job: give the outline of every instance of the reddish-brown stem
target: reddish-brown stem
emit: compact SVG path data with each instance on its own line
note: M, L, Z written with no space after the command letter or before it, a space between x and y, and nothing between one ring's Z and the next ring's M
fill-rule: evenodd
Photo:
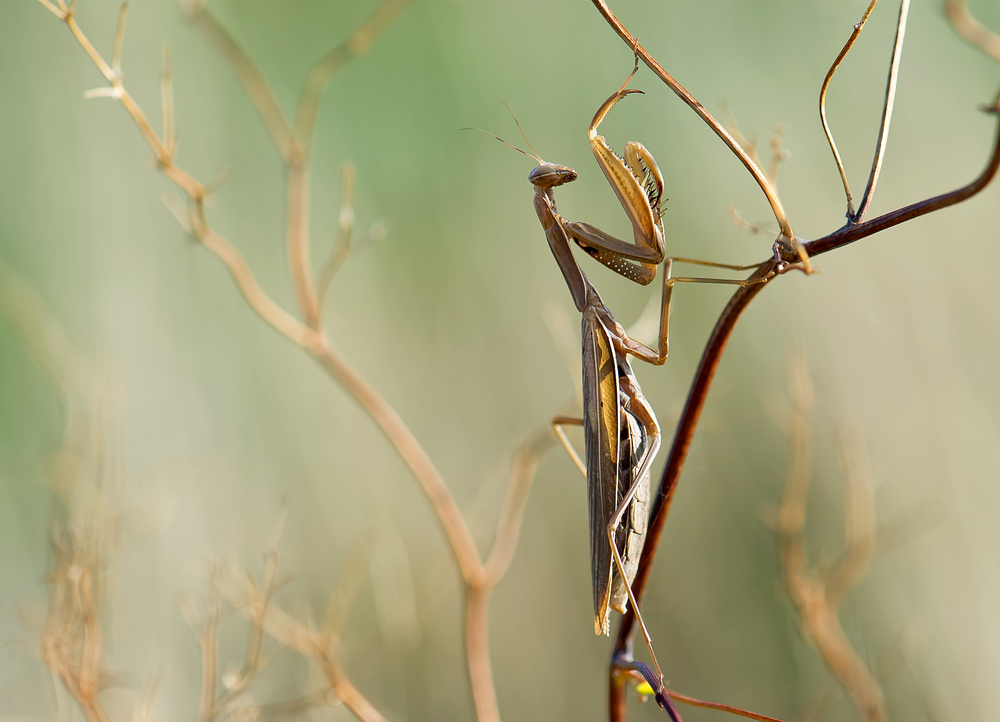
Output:
M716 370L733 329L746 307L767 284L753 284L740 288L732 297L717 321L698 365L675 435L650 518L644 553L632 589L637 599L641 600L658 547L659 540L684 463ZM822 238L802 244L810 258L837 249L905 222L966 200L983 190L992 180L1000 167L1000 99L988 110L998 115L997 132L990 157L984 170L971 182L955 190L912 204L859 224L849 224ZM610 667L609 700L610 719L615 722L626 719L626 703L625 686L616 680L619 662L632 659L635 619L631 608L620 624ZM750 278L760 278L777 270L777 260L770 259L761 264Z
M757 283L740 287L732 297L719 318L702 355L679 422L651 513L644 552L632 588L637 599L641 601L673 495L713 378L723 351L736 323L748 305L767 284ZM616 682L616 665L618 660L631 659L635 629L635 619L631 607L619 627L611 665L609 711L612 720L624 720L626 703L625 686ZM761 265L750 278L762 278L773 271L777 261L771 260Z

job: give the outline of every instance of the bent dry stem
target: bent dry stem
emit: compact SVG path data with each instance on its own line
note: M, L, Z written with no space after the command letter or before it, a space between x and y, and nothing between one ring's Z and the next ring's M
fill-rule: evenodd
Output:
M743 286L736 291L717 320L698 365L677 428L650 518L646 550L633 584L634 594L640 599L645 588L674 492L714 375L729 338L744 310L763 288L761 284ZM822 238L809 242L800 242L800 253L810 257L832 251L902 223L966 200L983 190L993 179L1000 164L1000 123L993 149L982 173L966 185L947 193L923 200L867 221L858 219ZM745 151L638 43L602 0L591 0L609 25L655 74L708 124L749 170L770 202L774 193L766 178ZM624 676L619 672L632 664L635 620L631 610L623 618L616 640L609 671L609 716L612 721L625 720L627 715ZM886 141L900 53L906 18L906 0L902 5L891 64L882 123L866 197L874 193L882 151ZM776 256L760 264L748 280L763 279L788 270L776 246ZM987 52L994 46L980 35L975 35L975 43ZM985 111L1000 115L1000 96ZM972 37L972 23L967 23L958 30ZM965 17L956 9L954 17Z
M486 604L492 590L505 573L517 541L526 500L538 456L553 442L549 433L543 442L535 434L521 449L512 470L493 548L483 562L467 525L438 470L399 415L331 343L320 323L322 299L345 256L349 242L354 176L349 170L344 173L342 239L334 248L334 255L314 281L310 257L309 220L309 164L321 93L335 73L348 62L366 53L378 37L413 0L386 0L349 38L321 58L309 73L299 97L294 127L287 119L265 79L241 47L200 1L194 0L187 7L192 20L231 66L271 135L285 164L286 240L290 271L301 320L280 306L261 287L239 250L209 225L206 204L210 189L175 164L176 146L169 54L162 80L163 138L157 133L124 85L120 64L127 10L123 4L116 30L112 63L108 64L76 23L75 3L38 1L65 24L109 85L87 96L116 99L131 117L153 153L157 167L186 197L186 202L178 199L167 202L181 226L222 262L252 310L277 331L314 357L371 417L416 478L444 532L462 578L465 592L465 653L477 719L483 722L499 721L486 632ZM360 719L383 719L331 660L320 658L321 667L333 690ZM213 676L203 700L203 711L214 706L216 668L210 664L205 676Z

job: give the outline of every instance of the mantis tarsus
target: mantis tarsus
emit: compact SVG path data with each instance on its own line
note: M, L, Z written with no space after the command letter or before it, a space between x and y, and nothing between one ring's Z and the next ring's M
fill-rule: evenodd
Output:
M658 366L667 359L670 300L674 284L682 282L746 285L748 281L671 276L674 261L734 270L756 268L666 256L660 206L664 183L659 168L650 153L638 142L627 142L623 156L617 156L597 130L611 108L627 95L642 91L625 89L638 68L638 61L625 83L600 106L589 126L590 147L634 228L634 243L624 242L591 225L564 219L556 209L553 189L578 178L575 169L543 161L539 155L514 148L539 162L528 176L535 189L534 206L552 252L582 316L584 418L555 417L552 422L558 436L588 481L595 622L596 634L609 633L611 608L624 613L631 601L656 670L662 691L662 676L648 632L631 589L644 544L650 504L650 469L660 445L661 431L653 410L643 395L628 360L629 355ZM655 279L658 264L665 262L658 343L655 349L630 338L605 305L573 256L570 239L596 260L628 279L646 286ZM587 460L584 465L563 432L562 425L583 425Z

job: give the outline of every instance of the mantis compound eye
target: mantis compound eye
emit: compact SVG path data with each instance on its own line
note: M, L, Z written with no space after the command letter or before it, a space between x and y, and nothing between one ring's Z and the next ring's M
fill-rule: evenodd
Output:
M546 163L543 163L534 168L529 175L529 181L537 187L545 189L553 188L572 181L576 180L577 174L575 170L569 167Z

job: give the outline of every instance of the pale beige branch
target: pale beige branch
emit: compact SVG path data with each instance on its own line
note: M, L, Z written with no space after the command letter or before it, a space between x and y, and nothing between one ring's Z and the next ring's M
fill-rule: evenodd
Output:
M524 512L534 476L540 459L553 447L556 441L549 424L544 429L536 432L520 447L513 461L505 496L498 520L495 541L485 564L485 586L490 587L495 586L505 574L516 550Z
M387 0L360 26L355 30L349 38L328 53L314 65L309 74L299 97L295 123L296 131L304 149L311 149L321 96L326 85L339 69L351 61L367 53L374 42L414 0Z
M438 471L422 447L392 407L337 351L326 343L325 338L319 338L316 345L311 349L319 362L371 416L411 470L430 502L448 539L465 584L478 584L484 572L473 538L458 507Z
M875 549L876 531L874 508L874 491L868 457L864 449L864 443L856 428L842 428L837 437L838 447L844 481L845 535L845 552L827 581L826 594L829 604L835 608L845 592L860 581L868 567Z
M466 589L465 610L465 638L467 654L467 663L477 722L499 722L500 716L489 653L488 624L488 602L491 595L492 587L470 587Z
M232 686L232 691L237 692L245 688L252 680L260 669L263 640L264 635L262 622L276 588L280 541L283 533L288 511L287 503L283 504L273 531L271 541L265 559L265 564L260 586L261 591L251 613L252 620L243 667L238 678Z
M228 63L247 93L281 153L283 159L287 160L296 142L293 131L270 87L259 70L246 53L229 33L206 8L204 2L186 3L187 15Z
M961 37L971 44L977 47L987 55L1000 62L1000 35L983 26L971 13L965 0L945 0L944 6L946 14L954 29Z
M65 15L64 9L62 10L53 5L49 0L39 0L40 3L49 10L60 19L64 19Z
M310 252L310 175L307 159L300 149L296 148L290 154L286 164L286 241L289 264L294 289L306 326L316 331L320 330L319 304L312 270Z
M128 2L123 2L120 8L114 39L112 55L111 69L115 76L122 77L121 59L124 39L124 34L128 11Z
M174 107L174 101L172 83L171 53L169 47L164 47L163 52L163 68L161 78L162 132L166 155L172 158L176 152L176 137Z
M465 519L429 457L390 405L330 345L320 326L319 302L348 252L353 218L353 176L353 167L345 168L341 218L337 243L315 286L309 259L309 155L322 90L335 72L347 62L367 52L373 41L413 0L387 0L350 38L323 58L311 71L299 100L296 118L299 143L261 74L218 22L197 3L192 16L223 54L246 89L286 161L287 241L292 280L305 323L299 321L274 302L261 288L240 252L208 224L204 204L209 189L175 165L176 141L169 57L166 52L161 89L163 108L163 140L154 132L143 112L124 87L119 66L124 20L124 9L116 36L112 66L107 64L76 25L72 9L57 10L46 0L39 0L66 22L75 37L110 85L97 93L116 98L130 115L155 156L161 171L192 200L190 209L171 202L170 207L182 226L225 265L242 295L258 315L285 336L311 353L323 367L373 418L414 475L432 505L457 562L467 593L467 656L479 721L490 722L499 718L488 655L486 612L489 595L508 567L516 544L524 507L538 458L552 442L549 435L533 438L514 464L488 570L484 567ZM255 624L284 645L303 651L316 660L337 696L362 720L384 719L347 680L331 652L330 641L339 623L325 623L322 631L314 631L268 603L274 586L273 569L266 569L261 590L252 590L258 605L249 609ZM217 685L218 669L217 650L218 605L210 588L209 612L201 626L203 661L202 720L211 720L218 712ZM260 663L260 632L252 631L242 676L248 680Z
M341 635L354 602L360 589L373 548L373 540L370 533L362 533L355 537L347 553L329 597L320 632L324 647L328 649Z
M789 358L787 370L791 392L791 400L788 426L789 448L789 459L785 485L778 513L779 552L782 568L786 575L786 583L795 584L799 575L803 573L806 566L802 535L805 523L805 506L812 472L813 454L812 428L815 399L805 359L802 355L795 355Z
M784 581L798 613L803 636L816 650L827 669L849 696L864 722L884 722L887 718L880 686L855 651L844 633L838 617L838 602L847 587L857 582L867 565L873 545L874 511L863 448L858 439L845 439L844 453L846 480L845 498L846 504L848 550L833 587L807 568L804 547L805 506L812 469L814 392L804 357L798 355L790 360L788 372L791 401L789 425L789 461L786 482L778 514L779 557Z
M220 593L222 569L214 564L209 573L209 586L205 605L206 617L201 629L200 642L202 665L202 680L200 706L200 722L207 722L215 718L216 708L218 673L218 634L221 617Z
M196 213L192 212L190 219L192 232L202 245L218 258L226 267L243 297L255 312L275 329L301 347L309 349L315 338L315 332L305 326L279 306L262 290L245 260L236 248L207 225Z
M334 278L350 254L354 225L354 204L356 169L353 163L345 162L342 167L341 193L337 235L329 256L321 268L317 281L317 299L320 315L327 294Z
M349 680L336 658L325 646L323 635L273 604L268 607L266 615L262 621L265 632L281 644L297 651L315 662L326 679L332 691L356 717L364 722L386 722L385 718ZM252 616L252 609L259 601L259 591L244 581L242 585L231 579L223 587L223 594L230 604L247 616Z
M114 497L109 493L108 450L101 423L106 414L108 387L76 350L50 312L38 292L0 260L0 316L8 321L37 365L50 377L64 407L61 445L48 466L50 486L60 504L50 537L54 561L46 577L49 588L47 609L34 628L38 635L38 654L45 665L57 714L63 709L63 699L73 698L87 722L104 722L108 719L99 696L112 675L105 667L101 609L105 599L107 583L101 570L115 558L117 514Z

